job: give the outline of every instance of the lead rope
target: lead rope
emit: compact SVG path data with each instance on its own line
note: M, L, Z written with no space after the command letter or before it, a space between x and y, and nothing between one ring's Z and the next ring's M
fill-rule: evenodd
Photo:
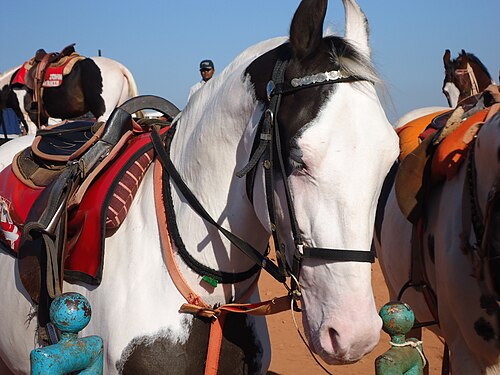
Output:
M425 357L420 347L423 343L423 341L406 341L405 343L399 344L389 341L390 345L394 347L403 347L410 346L418 351L418 352L421 357L423 364L422 368L426 367L427 362Z
M292 319L299 336L309 351L309 352L316 363L326 374L333 375L323 364L321 364L307 342L307 341L304 337L299 327L295 318L294 303L295 302L293 298L291 298L290 307ZM296 285L300 285L297 280L296 281Z

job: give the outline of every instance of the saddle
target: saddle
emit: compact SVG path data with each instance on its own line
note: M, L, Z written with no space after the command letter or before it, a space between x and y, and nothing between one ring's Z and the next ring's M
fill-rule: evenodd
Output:
M413 121L398 130L401 146L417 145L410 151L402 147L400 158L401 163L395 181L395 192L400 209L407 219L415 225L422 216L424 198L432 188L446 180L452 179L458 172L467 155L468 147L483 124L498 108L488 98L488 93L464 99L455 110L439 114L432 114ZM404 140L403 136L408 138L411 131L416 139L412 141Z
M45 78L45 74L49 67L59 67L64 65L68 60L70 56L80 56L75 52L74 43L67 46L59 52L55 52L47 53L44 49L40 49L36 52L34 57L25 65L27 72L24 81L25 85L36 93L38 86L41 86ZM34 101L38 101L36 96Z
M75 52L74 43L65 47L62 51L47 53L44 49L39 49L33 58L23 64L13 79L12 85L19 84L24 85L32 91L32 107L28 110L37 112L37 118L42 113L48 117L44 110L42 100L41 101L43 87L57 87L61 85L63 81L63 76L69 74L77 62L86 58Z
M68 208L78 204L86 189L102 168L114 158L122 143L132 135L133 127L131 114L117 107L105 125L96 126L97 130L83 146L78 141L68 144L64 138L59 139L56 134L78 134L77 138L88 138L88 132L94 130L92 126L74 129L74 124L67 126L62 125L47 131L42 131L37 134L35 147L24 151L18 155L13 163L13 169L16 176L34 186L45 186L30 209L21 236L18 251L20 279L33 301L39 303L45 292L51 299L61 293L63 274L63 263L67 228ZM45 279L47 283L41 283Z

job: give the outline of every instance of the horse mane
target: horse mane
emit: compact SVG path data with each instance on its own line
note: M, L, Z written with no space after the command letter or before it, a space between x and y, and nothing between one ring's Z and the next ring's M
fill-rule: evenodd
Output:
M492 78L488 70L484 64L483 64L479 58L472 53L468 52L464 53L466 54L467 58L480 67L491 81ZM453 65L456 70L456 67L460 62L463 55L459 55L456 59L452 61L452 63L457 63Z
M363 77L364 78L375 83L382 83L369 57L359 52L357 48L347 40L341 37L330 35L324 38L331 41L331 58L333 62L338 64L340 70L353 76Z

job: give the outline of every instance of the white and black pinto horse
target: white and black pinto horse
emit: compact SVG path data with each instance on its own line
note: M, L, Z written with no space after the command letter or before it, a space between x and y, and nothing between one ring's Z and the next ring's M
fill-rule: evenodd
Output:
M172 246L179 273L198 299L213 307L239 300L251 291L248 301L259 301L255 260L276 275L277 267L262 261L271 233L280 233L278 249L295 281L295 296L300 296L304 328L311 349L329 364L347 364L360 360L378 344L381 326L371 286L371 246L377 202L384 179L399 152L397 136L386 118L375 89L376 76L370 62L367 19L354 0L343 0L346 13L346 37L322 36L327 0L303 0L294 15L289 37L272 39L248 48L225 69L193 96L177 120L173 137L168 151L180 177L207 212L217 223L250 244L256 252L245 255L192 208L179 181L164 180L163 198L172 206L176 221L168 227L176 232ZM64 291L79 291L91 301L93 318L83 335L99 334L105 341L105 374L144 374L163 373L186 374L203 373L207 350L208 324L203 319L179 312L179 308L186 300L176 287L165 265L161 250L170 244L159 240L165 224L156 221L154 196L162 184L155 185L150 167L122 226L105 242L105 270L100 286L64 284ZM38 345L36 337L37 324L32 305L19 281L16 259L0 250L0 356L15 374L29 373L29 352ZM219 363L219 374L265 374L270 362L270 345L265 319L248 315L227 314ZM235 175L248 165L251 154L257 162L245 179ZM205 271L220 281L216 287L201 280ZM7 143L21 149L31 142L22 138ZM264 158L259 158L260 145L264 145ZM0 149L0 158L8 158L4 152Z
M40 114L40 125L45 127L49 122L49 118L60 119L70 119L82 116L90 112L99 121L105 121L116 107L128 99L138 95L137 85L131 72L122 64L112 59L100 56L87 58L76 62L70 73L64 76L61 86L44 88L41 99L43 110ZM11 82L3 82L0 86L0 109L6 108L13 108L20 120L27 124L29 133L35 133L38 126L38 118L37 111L32 110L33 92L27 86L19 84L12 85ZM16 71L9 71L2 76L3 81L9 75L14 78Z
M429 325L429 329L444 338L449 350L451 370L453 374L477 375L482 374L500 374L500 311L498 303L500 294L500 194L500 114L498 113L480 128L457 175L432 187L424 195L423 221L416 227L405 218L398 203L395 185L386 185L390 188L384 208L383 221L377 221L375 248L392 300L400 298L413 308L417 320L423 324L438 323Z

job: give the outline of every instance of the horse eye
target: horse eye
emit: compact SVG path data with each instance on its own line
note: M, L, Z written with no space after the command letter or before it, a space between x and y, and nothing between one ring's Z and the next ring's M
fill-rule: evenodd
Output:
M291 166L293 170L297 170L301 171L305 168L305 164L303 160L303 155L302 151L298 148L292 148L290 151L289 158L290 166Z

